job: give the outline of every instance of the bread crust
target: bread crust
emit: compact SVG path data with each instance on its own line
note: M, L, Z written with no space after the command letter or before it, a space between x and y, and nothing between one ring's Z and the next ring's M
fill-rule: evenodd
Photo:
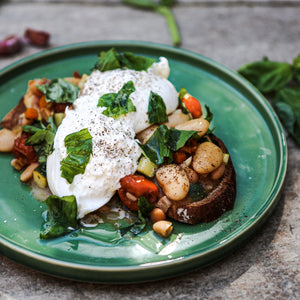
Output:
M219 184L209 193L207 197L199 201L188 203L172 201L172 206L167 210L167 215L171 218L184 223L193 224L210 222L220 217L225 212L232 209L234 205L236 193L236 173L231 158L229 158L224 175ZM211 134L209 136L212 142L219 146L222 149L223 153L229 153L223 141L218 138L215 135Z

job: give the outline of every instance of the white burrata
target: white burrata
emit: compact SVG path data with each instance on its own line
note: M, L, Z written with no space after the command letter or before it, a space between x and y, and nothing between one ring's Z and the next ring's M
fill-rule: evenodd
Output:
M52 193L59 196L75 195L78 208L77 218L81 218L88 213L94 211L108 202L116 191L120 187L119 180L123 177L136 171L138 159L142 153L135 139L135 134L149 126L147 113L150 91L157 93L163 98L167 108L167 113L173 112L178 105L177 93L174 87L166 78L169 74L169 67L166 58L161 58L159 63L155 63L146 71L123 70L119 69L105 72L95 71L89 76L78 98L74 103L74 110L66 109L66 115L55 136L53 153L47 159L47 178L49 187ZM70 185L65 178L61 177L60 163L67 155L64 140L67 135L79 131L87 127L92 137L93 151L84 173L75 176L73 181ZM136 107L136 112L129 113L116 119L102 115L104 107L97 107L99 98L105 93L117 93L125 83L131 80L133 81L136 91L131 94L130 98Z

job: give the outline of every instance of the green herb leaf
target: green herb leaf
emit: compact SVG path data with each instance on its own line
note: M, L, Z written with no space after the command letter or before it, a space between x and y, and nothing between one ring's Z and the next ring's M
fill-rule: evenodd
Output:
M205 105L206 113L204 117L204 119L205 119L210 123L213 119L213 114L210 109L208 105Z
M300 88L284 88L278 92L274 100L274 106L277 113L281 121L284 125L286 129L296 142L300 145Z
M143 145L139 144L144 153L151 161L157 165L159 165L163 163L166 158L168 162L172 162L172 154L171 150L167 145L169 138L169 131L166 125L160 125L155 131L148 141Z
M197 133L196 131L178 130L174 128L170 128L169 131L169 135L168 146L172 151L176 151L183 147L190 138L194 136L198 137Z
M198 132L194 131L188 131L173 129L175 128L168 129L166 125L160 125L155 131L148 141L143 145L139 144L144 153L151 161L157 165L162 164L165 160L169 163L173 161L172 151L176 151L185 145L188 140Z
M41 239L49 239L59 237L71 232L77 229L77 207L76 200L75 196L69 196L59 197L54 195L50 195L45 201L48 208L45 222L43 231L39 234Z
M47 102L52 101L58 103L73 103L77 98L80 90L79 87L65 80L60 78L58 78L51 80L50 83L43 85L40 86L36 85L37 89L41 91L45 96Z
M203 187L200 182L195 182L197 183L190 184L190 188L188 194L192 201L192 202L201 200L202 199L206 197L206 193Z
M105 94L102 96L100 98L97 106L107 107L107 109L102 112L104 115L115 118L121 115L127 114L127 113L136 111L136 107L133 105L132 101L129 97L131 93L132 93L136 90L132 81L127 81L129 82L125 83L118 93L111 93Z
M161 96L151 91L150 93L148 105L148 120L149 124L154 124L154 123L158 124L163 123L168 121L168 117L166 111L166 106Z
M122 53L116 51L114 47L109 50L100 52L98 61L93 68L102 72L121 68L125 68L132 69L138 71L147 70L156 60L152 58L134 55L134 54L130 52L126 52Z
M146 220L144 218L148 217L151 212L152 211L154 207L153 206L146 197L142 196L138 199L138 213L139 217L142 221Z
M279 62L275 62L267 60L255 62L243 66L237 71L259 89L262 93L267 93L279 90L292 80L293 76L293 70L291 65L287 63Z
M35 152L36 152L38 157L38 161L40 165L40 169L42 173L42 175L45 175L46 165L47 159L49 155L53 152L53 147L54 139L55 135L52 128L50 124L45 128L40 128L33 126L23 126L23 130L26 132L33 133L33 135L26 140L25 145L29 145L34 146Z
M120 232L122 236L130 238L133 234L133 236L137 235L142 232L147 225L147 223L146 218L147 218L154 207L153 206L146 197L143 196L138 199L138 220L132 224L126 227L120 228Z
M186 114L190 114L189 110L187 109L185 104L182 101L184 97L187 93L187 90L185 88L181 87L181 88L178 95L179 106L180 106L183 113Z
M64 141L66 146L68 155L65 159L60 162L61 166L61 177L65 178L69 183L72 183L74 178L78 174L83 174L88 163L92 152L92 137L89 132L87 128L86 128L76 132L72 133L66 136Z

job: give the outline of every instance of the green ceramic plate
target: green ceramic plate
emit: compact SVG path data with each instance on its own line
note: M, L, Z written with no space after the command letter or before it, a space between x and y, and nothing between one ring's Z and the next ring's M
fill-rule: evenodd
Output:
M192 226L174 223L174 232L169 240L160 239L150 230L132 240L124 241L110 224L91 229L83 229L76 233L66 237L43 242L38 238L42 220L41 214L46 207L32 198L28 186L20 184L19 174L9 165L13 155L0 153L0 249L2 254L22 264L51 275L77 280L106 283L126 283L148 281L174 276L215 262L230 252L256 230L267 218L278 201L286 172L287 152L284 134L280 124L272 108L256 90L234 72L209 59L191 52L166 46L148 43L123 42L95 42L70 45L47 51L28 57L0 71L0 119L14 107L26 89L28 80L44 76L49 78L70 76L74 70L88 74L96 61L99 51L115 47L121 51L128 51L157 58L162 55L169 59L171 70L170 79L178 90L182 85L205 104L208 104L214 114L215 132L227 145L237 173L237 195L234 209L214 222Z

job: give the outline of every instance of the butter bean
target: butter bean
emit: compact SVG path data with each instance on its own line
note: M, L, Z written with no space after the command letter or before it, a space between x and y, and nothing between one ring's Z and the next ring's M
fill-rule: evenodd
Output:
M214 144L210 142L204 142L199 145L193 158L192 166L195 171L200 174L205 174L209 173L213 171L219 167L223 161L223 153L221 149L217 146Z
M0 131L0 152L11 152L13 148L14 144L14 140L15 140L17 136L16 133L8 129L5 128Z
M221 178L224 174L225 170L225 165L223 162L220 166L211 173L211 177L213 180L217 180Z
M191 130L198 131L198 135L201 137L205 135L209 127L209 122L206 120L202 118L196 118L198 119L193 119L183 123L175 126L175 129L182 130Z
M173 164L169 164L161 167L157 170L156 174L156 178L159 184L162 188L167 197L171 200L178 201L184 199L187 195L189 190L190 184L189 180L186 173L183 168L177 165Z

